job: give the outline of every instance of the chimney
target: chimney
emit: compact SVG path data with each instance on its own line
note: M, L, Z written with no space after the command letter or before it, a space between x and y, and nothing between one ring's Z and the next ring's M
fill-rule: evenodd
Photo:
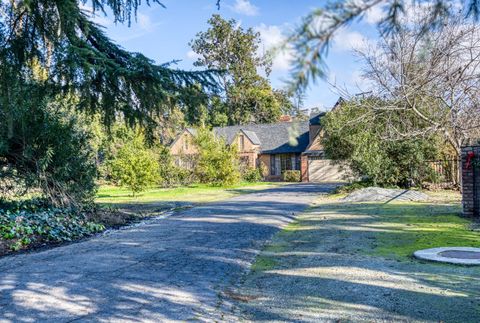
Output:
M290 122L292 121L292 117L288 115L283 115L279 117L279 122Z

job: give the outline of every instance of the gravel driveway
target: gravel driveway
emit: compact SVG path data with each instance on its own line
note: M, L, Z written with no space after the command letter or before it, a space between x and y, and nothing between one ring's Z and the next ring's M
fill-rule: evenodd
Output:
M82 242L41 252L0 258L0 322L52 321L58 322L75 321L122 321L229 320L234 319L221 313L228 313L231 305L224 292L239 280L265 242L283 226L292 221L296 213L302 211L321 193L327 192L333 187L329 185L295 184L250 194L194 208L164 219L154 219L144 224L117 231Z

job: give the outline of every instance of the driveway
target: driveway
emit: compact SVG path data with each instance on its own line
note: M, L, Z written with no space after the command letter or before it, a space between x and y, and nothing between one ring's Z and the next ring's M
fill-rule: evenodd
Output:
M422 233L414 222L409 226L387 219L391 216L410 216L403 203L399 203L397 208L384 209L384 204L363 204L347 203L330 198L316 201L317 205L297 217L298 221L293 230L277 234L257 258L257 263L264 264L263 268L249 272L242 280L242 284L235 291L235 295L242 295L245 301L239 302L235 312L246 320L268 322L467 322L480 323L480 268L424 262L409 257L401 258L376 254L376 247L387 234L393 240L404 245L405 231L416 232L418 238ZM450 208L448 204L420 203L409 207L428 214L419 222L434 221L456 209ZM431 226L431 232L442 227ZM472 235L472 242L476 243L476 235Z
M229 288L237 284L265 242L282 227L292 221L296 213L302 211L320 194L331 190L333 185L295 184L241 196L224 201L194 208L163 219L155 219L143 224L112 232L86 241L41 252L0 258L0 321L56 321L138 321L233 320L229 316L231 304L227 296Z

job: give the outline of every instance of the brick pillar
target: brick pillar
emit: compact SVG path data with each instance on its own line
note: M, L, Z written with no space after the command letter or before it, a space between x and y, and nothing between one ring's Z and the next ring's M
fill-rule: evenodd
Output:
M480 160L480 146L467 146L461 148L461 165L462 187L462 197L463 215L470 217L479 217L480 215L479 209L480 205L480 201L477 200L480 198L480 167L471 164L475 162L478 163ZM468 155L472 153L473 152L474 156L470 163L469 167L467 168Z
M301 155L301 181L303 182L307 182L309 181L308 174L308 156L306 155Z

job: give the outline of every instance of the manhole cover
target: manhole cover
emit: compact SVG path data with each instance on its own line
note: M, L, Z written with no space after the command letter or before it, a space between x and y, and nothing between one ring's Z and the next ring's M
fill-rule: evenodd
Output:
M452 250L448 251L440 252L439 255L443 257L451 258L470 259L480 259L480 252L465 251L457 250Z
M480 248L466 247L442 247L438 248L434 248L421 250L415 252L414 256L419 259L441 262L456 264L471 265L480 265Z

